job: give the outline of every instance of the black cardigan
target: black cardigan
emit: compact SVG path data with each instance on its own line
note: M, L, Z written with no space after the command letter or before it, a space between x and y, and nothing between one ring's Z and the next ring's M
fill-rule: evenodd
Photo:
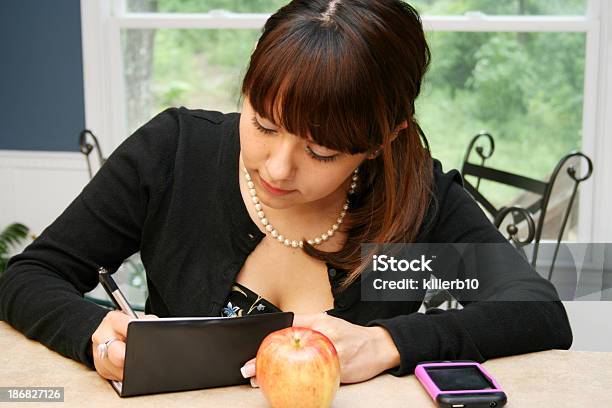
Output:
M117 148L91 181L61 215L22 253L13 257L0 281L0 317L28 337L39 341L58 352L94 368L91 352L91 336L108 310L83 298L83 294L97 286L97 266L104 265L114 272L126 258L139 250L147 272L148 297L144 311L161 316L217 316L243 263L264 236L250 217L241 197L238 178L239 114L181 108L166 109L139 129ZM507 291L520 290L529 282L530 288L549 294L551 302L464 302L464 309L445 311L435 309L426 314L416 313L422 302L361 302L359 282L338 295L335 290L344 274L328 267L334 298L334 308L329 314L363 326L380 325L388 330L401 355L401 365L388 371L395 376L411 373L419 360L470 359L481 361L489 358L554 348L570 348L572 336L566 313L553 286L517 256L517 270L503 279L512 282ZM438 209L427 218L432 228L420 239L425 242L507 242L462 187L460 174L455 170L443 174L439 161L434 161L435 187Z

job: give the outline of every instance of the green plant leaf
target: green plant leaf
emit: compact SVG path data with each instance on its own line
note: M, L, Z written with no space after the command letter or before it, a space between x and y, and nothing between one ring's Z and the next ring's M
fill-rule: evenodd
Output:
M9 250L22 242L28 237L29 231L28 227L19 223L13 223L6 227L0 234L0 275L4 272L9 258Z

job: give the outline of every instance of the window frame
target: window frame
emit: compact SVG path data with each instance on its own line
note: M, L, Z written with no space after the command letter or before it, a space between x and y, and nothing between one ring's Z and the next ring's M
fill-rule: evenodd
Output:
M579 215L578 242L612 242L612 212L606 210L612 207L612 190L605 184L605 179L612 180L612 161L606 161L606 152L612 153L612 28L612 5L604 0L587 0L587 13L581 16L565 15L546 16L486 15L476 11L456 16L422 16L425 31L470 32L577 32L586 34L585 65L581 151L593 159L594 167L593 177L581 185L579 192ZM102 149L109 154L128 136L124 93L120 36L121 30L130 28L137 29L170 28L175 29L261 29L270 13L236 13L220 10L212 10L207 13L127 13L126 0L81 0L85 119L86 127L101 136Z

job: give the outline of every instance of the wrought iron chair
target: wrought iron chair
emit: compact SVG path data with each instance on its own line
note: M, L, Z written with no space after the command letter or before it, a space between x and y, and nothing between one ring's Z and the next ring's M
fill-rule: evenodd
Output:
M88 129L84 129L79 136L79 145L81 153L84 155L87 163L90 180L93 176L93 174L90 156L95 149L98 157L99 166L102 166L106 160L102 153L97 137ZM93 144L88 141L88 137L92 140Z
M564 209L562 221L558 231L554 252L547 279L551 279L560 243L563 237L576 195L580 184L592 176L593 166L591 159L583 153L576 151L572 151L561 158L555 167L547 182L485 166L485 161L491 157L495 149L494 138L488 133L479 133L471 140L465 155L461 171L465 188L472 196L493 218L494 225L499 229L507 215L512 215L512 221L507 225L506 230L509 239L518 249L534 241L534 248L530 263L535 268L546 215L549 207L552 192L561 174L563 167L567 167L566 173L573 183L570 197ZM537 197L531 204L525 207L514 205L497 208L478 190L482 179L515 187L530 192ZM586 173L582 176L578 176L578 170L576 164L567 164L572 160L585 160L587 166ZM518 238L519 225L522 221L526 223L528 231L527 237L523 239ZM481 164L473 164L469 160L473 150L480 158ZM478 140L486 140L489 144L489 150L485 151L483 145L477 145ZM475 186L465 176L471 176L476 178Z
M531 264L535 269L545 221L553 190L562 173L562 168L567 167L566 173L572 181L571 194L563 211L563 217L558 231L555 247L547 279L551 280L560 244L564 234L580 183L590 178L593 168L591 159L583 153L576 151L572 151L561 158L555 167L547 181L543 181L486 166L484 162L491 157L495 149L494 137L490 134L482 132L474 136L469 144L464 157L461 170L465 188L493 219L493 224L499 229L507 218L511 216L506 225L507 238ZM519 205L502 206L498 208L489 201L479 189L482 179L513 187L523 190L532 194L535 198L531 204L525 206ZM427 294L425 304L426 308L436 307L448 300L450 308L455 307L456 303L448 292L441 291ZM582 160L586 161L586 173L582 176L578 176L578 170L575 163L568 163ZM530 260L525 254L523 247L533 242L533 252ZM469 162L473 152L477 154L480 160L479 164ZM523 238L519 238L519 231L526 226L527 235ZM475 183L471 182L468 177L475 178ZM484 143L489 144L485 150Z

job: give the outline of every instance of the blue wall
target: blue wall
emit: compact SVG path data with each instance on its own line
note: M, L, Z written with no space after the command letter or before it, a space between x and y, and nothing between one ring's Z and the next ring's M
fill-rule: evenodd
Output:
M64 151L78 151L78 134L84 127L84 103L81 40L80 0L1 0L0 8L0 149Z

